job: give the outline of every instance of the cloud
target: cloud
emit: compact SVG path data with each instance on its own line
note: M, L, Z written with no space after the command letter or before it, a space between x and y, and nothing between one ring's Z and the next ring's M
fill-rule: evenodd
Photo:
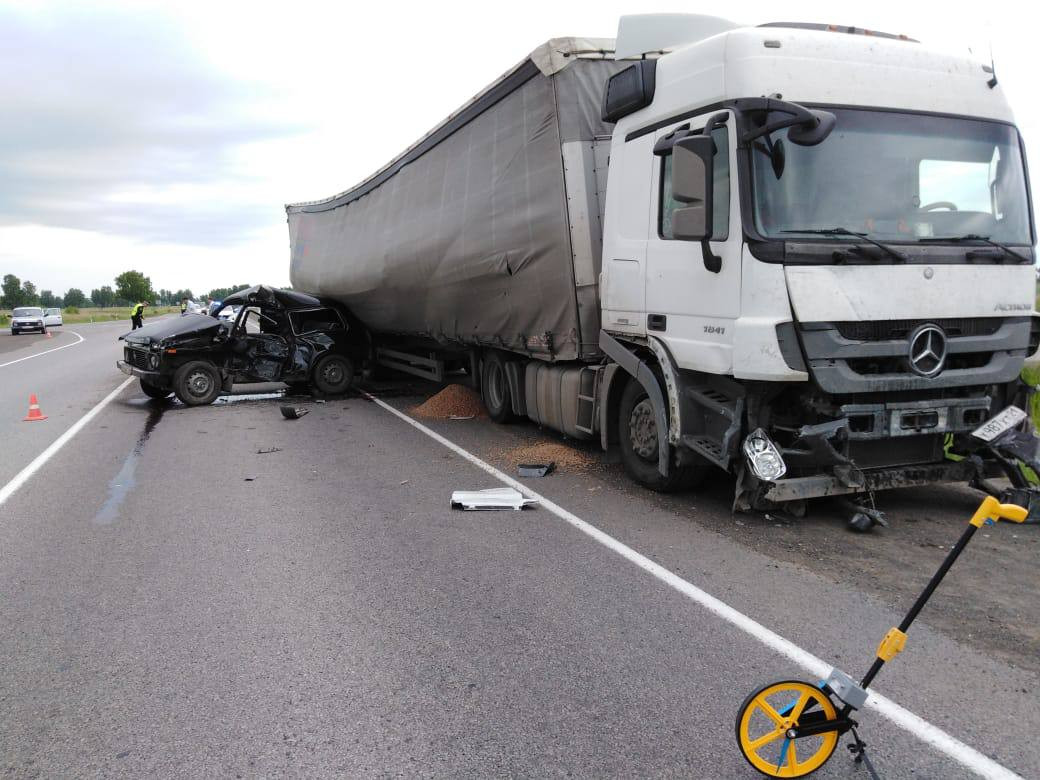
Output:
M191 43L180 24L153 11L64 11L29 15L10 8L0 8L0 72L4 73L0 119L0 225L44 225L123 235L143 240L209 245L232 245L268 226L281 204L261 202L249 187L259 177L245 169L237 152L246 145L296 135L302 128L276 118L274 90L223 75ZM162 198L163 193L188 188L192 195L178 200Z

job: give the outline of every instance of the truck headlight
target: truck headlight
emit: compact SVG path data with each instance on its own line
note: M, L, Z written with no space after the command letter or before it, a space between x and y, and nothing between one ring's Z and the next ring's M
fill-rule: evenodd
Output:
M768 437L763 429L759 428L750 434L743 443L743 450L749 467L756 477L764 481L776 481L786 473L786 465L783 460L778 449Z
M149 366L153 369L158 369L160 360L158 354L151 354L149 357Z

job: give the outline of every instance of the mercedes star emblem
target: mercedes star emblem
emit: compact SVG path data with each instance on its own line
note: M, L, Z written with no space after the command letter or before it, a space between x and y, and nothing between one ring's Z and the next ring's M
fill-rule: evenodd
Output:
M909 358L910 368L921 377L931 378L937 376L943 369L947 353L947 339L945 333L937 324L924 324L916 329L910 337Z

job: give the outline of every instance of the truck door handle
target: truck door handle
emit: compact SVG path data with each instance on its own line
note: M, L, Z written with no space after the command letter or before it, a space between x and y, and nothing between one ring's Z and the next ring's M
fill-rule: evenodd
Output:
M647 319L647 327L649 330L660 331L666 331L666 315L658 314L648 314Z

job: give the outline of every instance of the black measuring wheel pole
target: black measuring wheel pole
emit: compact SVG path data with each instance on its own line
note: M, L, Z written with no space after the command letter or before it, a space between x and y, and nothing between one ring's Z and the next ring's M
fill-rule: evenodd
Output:
M887 660L891 660L902 650L906 640L906 633L911 625L976 532L983 525L1005 519L1015 522L1023 522L1027 514L1027 510L1014 504L1002 504L994 497L986 497L970 521L968 526L897 628L890 629L881 643L875 660L861 682L860 687L867 688Z

